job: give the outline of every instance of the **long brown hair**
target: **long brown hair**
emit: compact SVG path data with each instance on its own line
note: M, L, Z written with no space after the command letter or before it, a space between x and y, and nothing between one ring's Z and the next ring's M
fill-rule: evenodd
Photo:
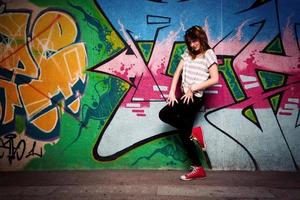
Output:
M191 28L187 29L184 36L185 42L187 46L189 53L190 56L194 59L199 54L207 52L205 51L211 48L208 43L208 39L206 34L202 27L198 26L192 26ZM195 52L192 48L191 49L190 43L195 40L199 40L200 44L200 51Z

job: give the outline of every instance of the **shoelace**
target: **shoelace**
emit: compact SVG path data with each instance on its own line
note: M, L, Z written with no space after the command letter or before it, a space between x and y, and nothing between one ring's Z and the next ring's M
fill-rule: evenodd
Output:
M198 170L197 169L196 167L191 167L194 169L189 173L188 172L187 176L191 176L196 174Z

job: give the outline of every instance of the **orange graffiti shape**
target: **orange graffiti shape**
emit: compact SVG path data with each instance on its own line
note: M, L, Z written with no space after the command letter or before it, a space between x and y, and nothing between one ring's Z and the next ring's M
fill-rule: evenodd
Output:
M38 68L33 59L30 53L27 43L28 43L27 38L26 29L29 17L29 14L25 13L4 13L0 15L0 33L4 41L0 43L0 66L6 70L13 72L14 75L20 74L32 78L38 78Z
M62 13L54 12L47 12L38 19L33 29L33 35L39 35L30 43L30 47L34 53L34 57L40 67L40 75L38 80L32 80L31 83L19 86L19 89L27 116L30 118L46 107L52 105L51 98L60 93L64 96L65 99L73 95L72 87L80 78L84 83L85 79L83 72L86 65L86 52L83 43L74 44L77 34L77 30L76 25L72 18ZM55 126L58 120L58 114L56 109L52 109L31 121L44 132L50 132ZM52 23L54 19L57 19L50 28L43 31L47 25ZM78 101L80 97L79 97L73 101ZM74 112L79 108L74 108ZM43 32L42 35L38 33Z
M80 80L85 83L86 77L84 70L87 63L86 58L86 51L83 43L76 43L78 32L76 24L70 16L64 13L55 11L49 11L42 14L35 22L32 29L32 37L26 40L26 29L28 21L28 14L18 13L4 13L0 15L0 32L4 38L8 41L0 44L0 62L1 68L13 72L13 77L8 81L1 80L0 75L0 86L5 90L6 102L5 117L3 122L7 123L13 120L14 114L14 105L22 106L21 102L26 113L27 119L39 129L44 132L50 132L55 128L59 119L58 106L51 99L58 94L62 94L63 98L67 99L72 96L76 95L76 98L66 106L74 113L78 112L80 105L80 95L73 94L72 87ZM32 79L29 83L22 83L17 86L14 82L14 78L16 74L21 74ZM46 109L49 105L53 108ZM19 67L21 61L23 67Z

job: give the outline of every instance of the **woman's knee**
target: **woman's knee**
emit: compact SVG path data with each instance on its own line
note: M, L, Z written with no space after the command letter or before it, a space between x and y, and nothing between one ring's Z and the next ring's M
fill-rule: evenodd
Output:
M164 108L160 110L159 115L160 120L165 122L166 120L166 112Z

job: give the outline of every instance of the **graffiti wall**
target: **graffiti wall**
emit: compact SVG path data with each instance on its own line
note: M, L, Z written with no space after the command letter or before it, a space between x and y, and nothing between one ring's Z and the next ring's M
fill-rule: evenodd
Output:
M129 0L117 1L104 0L84 1L52 0L48 1L28 0L1 0L0 5L0 171L16 170L129 169L183 169L188 167L190 162L180 141L177 130L161 122L158 117L158 112L165 105L173 75L182 54L186 48L183 39L185 30L194 25L203 26L208 36L209 43L217 55L220 78L219 83L205 90L205 106L199 111L194 127L202 127L206 148L198 152L200 159L206 168L214 170L265 170L298 171L300 164L300 20L299 12L300 6L297 0L214 0L155 0L133 1Z

